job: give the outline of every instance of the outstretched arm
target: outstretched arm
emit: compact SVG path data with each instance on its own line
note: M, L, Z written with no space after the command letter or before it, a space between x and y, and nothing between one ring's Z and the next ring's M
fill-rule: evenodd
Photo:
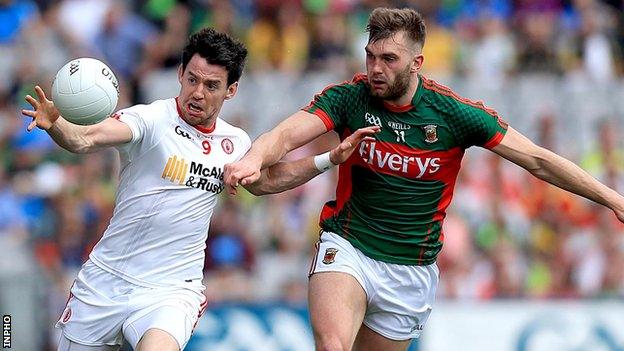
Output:
M85 126L76 125L69 122L62 117L52 101L48 99L42 89L36 85L35 90L38 96L38 100L29 95L24 98L35 110L22 110L23 114L34 119L28 127L28 132L37 127L46 131L59 146L71 152L78 153L86 153L93 152L105 147L126 143L132 140L132 131L126 124L115 119L108 118L101 122L93 125Z
M231 164L225 171L224 178L224 182L231 192L239 183L245 186L254 182L260 178L261 170L275 164L284 157L286 153L312 140L327 131L323 122L315 115L305 111L298 111L280 123L270 131L262 135L255 140L251 148L245 156L240 160Z
M612 209L620 221L624 222L624 198L614 190L609 188L597 180L588 173L570 161L548 150L536 145L520 133L509 127L508 131L500 144L494 147L492 151L524 168L536 177L563 189L579 195Z
M322 159L324 155L309 157L290 162L279 162L261 171L260 178L256 182L244 185L246 189L255 195L262 195L282 192L296 187L308 181L324 171L323 166L317 163L323 163ZM345 139L337 146L329 152L329 160L332 165L340 164L346 161L351 155L357 146L364 140L372 140L372 136L380 130L378 126L373 126L359 129ZM230 190L230 194L236 192L235 188ZM230 166L226 164L226 169Z

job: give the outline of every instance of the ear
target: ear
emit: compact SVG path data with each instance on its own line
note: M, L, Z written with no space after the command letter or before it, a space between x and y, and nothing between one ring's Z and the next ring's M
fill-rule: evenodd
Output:
M235 96L236 92L237 94L238 82L233 82L227 89L227 93L226 91L225 99L228 100Z
M420 71L424 62L424 55L420 54L418 54L414 57L410 71L412 73L416 73Z
M182 79L183 73L182 64L180 64L178 68L178 80L180 84L182 83Z

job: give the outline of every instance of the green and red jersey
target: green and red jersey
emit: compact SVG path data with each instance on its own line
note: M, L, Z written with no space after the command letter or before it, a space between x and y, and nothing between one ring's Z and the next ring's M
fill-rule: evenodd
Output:
M321 213L321 228L341 235L369 257L384 262L409 265L426 265L434 263L443 243L442 224L452 197L464 150L473 145L489 148L496 146L502 139L507 130L507 124L492 110L477 102L460 97L448 88L422 76L410 105L397 107L371 96L366 75L356 75L352 81L328 87L303 110L318 115L329 130L335 130L343 139L359 128L374 125L380 126L381 130L375 137L375 141L361 143L348 161L339 166L339 177L335 200L326 203Z

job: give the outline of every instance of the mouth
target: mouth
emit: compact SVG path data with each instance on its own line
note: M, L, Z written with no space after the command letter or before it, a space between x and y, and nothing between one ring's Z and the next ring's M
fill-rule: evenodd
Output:
M203 113L203 109L201 105L197 103L193 102L189 102L187 105L187 112L192 115L198 117L196 116L201 116Z
M380 88L385 85L387 84L384 80L380 79L372 79L370 82L374 89L375 88Z

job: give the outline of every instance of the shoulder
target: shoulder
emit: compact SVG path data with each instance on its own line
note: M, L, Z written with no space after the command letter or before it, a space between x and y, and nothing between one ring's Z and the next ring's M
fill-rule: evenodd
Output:
M252 143L248 134L242 129L227 122L220 118L217 118L217 126L215 131L221 138L221 145L228 154L234 152L237 160L241 157L251 148Z
M424 90L423 99L428 102L430 107L437 110L442 113L452 116L463 116L476 114L479 115L486 114L498 119L498 113L493 109L488 107L481 101L472 100L461 96L450 88L423 76L419 76L422 80L422 86Z
M222 135L227 136L238 138L243 144L251 144L250 138L246 131L239 127L235 126L220 118L218 118L217 123L217 132Z
M325 87L321 93L321 95L328 93L336 92L351 93L358 93L367 92L368 80L367 76L364 74L356 74L351 80L347 80L337 84L331 84Z
M139 104L135 105L119 110L120 114L128 113L144 117L169 116L177 114L177 110L175 102L175 99L171 99L161 100L157 100L149 104Z

